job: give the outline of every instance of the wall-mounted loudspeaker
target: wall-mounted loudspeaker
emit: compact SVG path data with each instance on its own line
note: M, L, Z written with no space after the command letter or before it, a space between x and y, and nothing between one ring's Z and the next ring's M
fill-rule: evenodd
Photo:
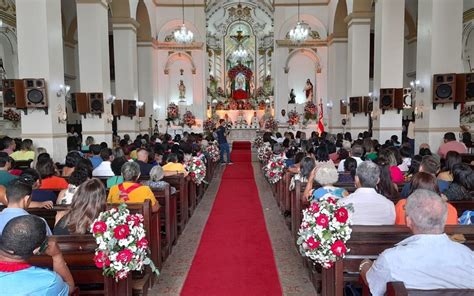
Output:
M347 110L348 112L347 107L347 103L346 103L341 100L340 103L340 114L342 115L346 115L348 113Z
M474 73L466 73L462 74L457 74L456 77L456 99L460 102L465 102L474 101Z
M456 74L453 73L449 74L435 74L433 77L433 104L439 104L452 103L456 102Z
M145 117L146 111L146 103L142 103L144 104L139 108L139 117Z
M119 116L123 115L122 104L122 100L115 100L112 105L112 111L114 116Z
M17 108L22 109L26 108L26 102L25 98L24 85L22 80L16 79L6 79L2 81L4 107L11 108Z
M71 99L73 107L75 103L75 108L76 112L80 114L84 114L84 115L90 112L90 110L88 100L87 93L81 93L72 93L71 95Z
M123 108L122 107L123 114L124 116L128 116L131 117L136 116L136 109L137 111L136 101L134 100L123 100L123 104L122 102Z
M357 113L361 113L363 112L362 107L362 97L350 97L349 102L350 108L350 112L354 114Z
M29 78L23 79L24 85L24 91L26 99L27 107L30 108L44 108L48 107L47 97L46 84L45 79L38 79Z
M392 88L381 88L380 91L380 102L379 106L381 110L389 110L396 109L398 110L403 109L403 89L399 88L400 89Z
M104 112L104 108L103 93L88 93L88 101L89 105L90 113L95 114L101 114Z

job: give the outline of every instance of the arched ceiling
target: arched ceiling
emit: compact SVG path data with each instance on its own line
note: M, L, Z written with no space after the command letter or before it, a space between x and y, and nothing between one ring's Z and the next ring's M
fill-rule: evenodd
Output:
M137 7L136 19L140 25L137 30L137 40L142 41L146 41L151 40L152 36L150 20L148 12L146 5L143 0L139 0Z
M344 20L347 16L347 4L345 0L339 0L339 1L336 8L334 22L333 32L333 36L337 38L343 38L348 36L348 29L347 25Z

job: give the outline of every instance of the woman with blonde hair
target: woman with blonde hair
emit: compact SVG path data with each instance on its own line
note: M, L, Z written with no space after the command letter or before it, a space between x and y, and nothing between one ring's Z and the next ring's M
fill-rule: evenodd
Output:
M305 190L305 195L311 202L312 200L316 201L325 196L331 196L338 199L348 196L349 194L345 189L332 186L338 181L339 177L338 171L332 163L329 162L325 163L318 163L311 173L308 179L309 181ZM316 181L321 187L320 187L313 191L312 190L313 183L312 180Z

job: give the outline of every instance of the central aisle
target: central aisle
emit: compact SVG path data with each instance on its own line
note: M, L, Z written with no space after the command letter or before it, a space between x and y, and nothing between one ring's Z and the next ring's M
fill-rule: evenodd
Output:
M197 251L180 295L281 295L282 291L274 259L274 255L266 227L263 212L254 178L251 160L250 143L245 142L234 143L231 156L235 164L226 167L214 204L205 228Z

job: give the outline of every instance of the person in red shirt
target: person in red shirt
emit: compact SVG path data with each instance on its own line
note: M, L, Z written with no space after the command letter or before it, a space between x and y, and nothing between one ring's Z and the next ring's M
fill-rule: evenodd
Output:
M454 133L453 132L449 132L444 134L444 143L440 146L438 150L438 155L439 153L440 157L444 159L446 156L447 152L451 151L455 151L461 154L466 153L467 153L467 148L464 143L456 141L456 138Z
M57 176L54 164L52 159L48 158L49 159L43 159L37 162L37 170L42 180L41 185L39 189L64 189L68 188L68 182L63 178Z

